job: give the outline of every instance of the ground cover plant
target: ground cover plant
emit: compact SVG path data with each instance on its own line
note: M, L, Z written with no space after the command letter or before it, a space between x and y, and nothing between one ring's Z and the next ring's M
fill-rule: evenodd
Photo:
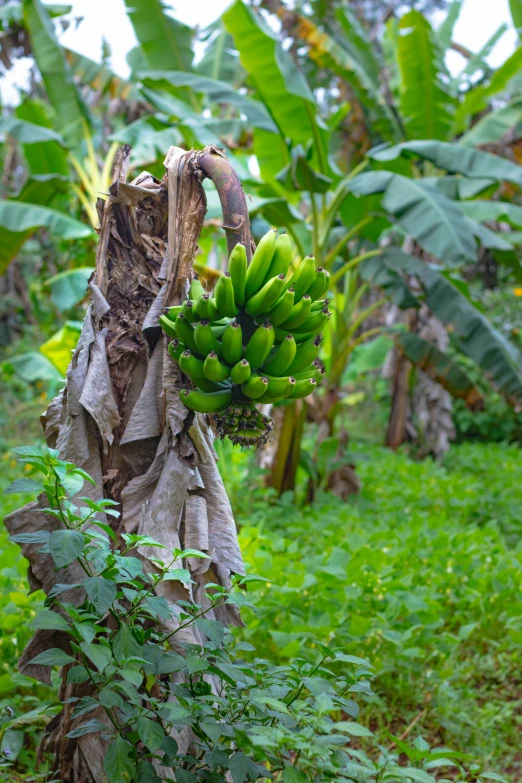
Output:
M520 490L516 477L522 466L522 458L516 446L466 444L450 449L445 465L418 461L377 448L357 448L362 486L361 495L345 504L323 493L313 505L297 509L288 495L268 508L259 502L252 513L238 507L242 546L248 565L271 581L259 587L253 601L259 611L248 616L247 629L242 632L264 655L290 661L306 641L317 640L363 654L376 668L375 696L364 696L363 720L384 743L391 726L397 735L413 724L407 734L420 732L433 743L447 744L488 760L492 767L518 779L522 762L518 739L522 727L521 709L522 603L521 599Z

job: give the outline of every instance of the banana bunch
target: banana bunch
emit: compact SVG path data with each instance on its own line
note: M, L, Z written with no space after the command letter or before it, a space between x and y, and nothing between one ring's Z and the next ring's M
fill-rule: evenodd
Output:
M295 269L291 267L291 245L289 237L271 230L261 239L249 265L244 245L237 244L230 254L227 272L219 278L212 295L205 291L199 280L192 281L189 297L182 305L170 308L158 319L162 328L172 340L167 350L196 388L181 391L181 400L188 409L198 412L215 414L219 434L240 445L259 445L267 440L271 431L271 420L257 409L256 405L306 397L314 391L324 372L318 358L322 331L330 319L329 300L324 298L329 288L329 273L321 267L317 268L313 256L307 256Z

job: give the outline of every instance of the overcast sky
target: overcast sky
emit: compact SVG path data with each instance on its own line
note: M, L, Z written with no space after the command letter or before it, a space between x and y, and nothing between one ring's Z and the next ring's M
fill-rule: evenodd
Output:
M126 55L136 42L132 26L126 14L123 0L68 0L72 6L71 19L83 18L79 23L73 22L68 29L60 35L61 42L66 46L94 60L100 61L103 36L109 42L112 53L111 64L114 71L123 77L130 73L126 61ZM463 8L454 31L454 40L475 52L479 50L498 27L504 22L510 27L497 44L488 59L493 67L505 60L515 48L517 37L512 25L507 0L464 0ZM164 0L165 6L172 9L173 15L190 26L206 26L218 18L229 4L231 0ZM25 85L27 76L27 63L19 62L0 87L2 102L10 104L16 103L17 95L16 84ZM448 64L453 73L458 72L464 64L463 60L457 53L449 52Z

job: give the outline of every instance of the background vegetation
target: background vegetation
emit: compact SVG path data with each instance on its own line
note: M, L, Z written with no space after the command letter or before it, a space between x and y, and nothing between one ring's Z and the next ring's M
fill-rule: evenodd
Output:
M386 21L369 2L296 4L236 2L210 29L193 31L178 22L155 0L125 2L140 45L129 54L132 75L125 81L110 71L110 48L98 64L59 46L58 24L69 19L67 7L26 0L1 4L2 66L7 72L20 56L32 57L32 79L16 106L4 107L0 125L3 168L0 208L0 341L2 348L0 391L0 490L21 474L10 448L41 441L38 416L59 387L81 327L96 245L96 198L107 191L114 152L121 143L131 144L134 175L145 168L161 178L168 145L200 148L212 142L226 149L249 195L253 233L258 239L270 225L288 230L298 258L311 251L331 271L333 315L323 349L326 379L316 401L299 408L284 404L276 411L277 447L260 459L219 443L220 469L233 503L248 569L270 580L251 589L256 612L246 608L240 636L276 664L314 655L314 643L333 643L370 661L377 671L372 695L361 688L359 720L376 738L351 738L363 748L396 747L389 733L411 742L419 733L431 744L463 751L490 773L516 782L522 775L520 736L522 729L521 460L522 230L520 146L522 113L521 46L495 71L485 59L501 30L478 52L466 52L461 73L449 72L445 60L461 3L425 3L419 11L391 3ZM35 780L36 748L56 692L16 673L16 661L32 632L28 626L43 603L43 594L27 595L26 565L4 532L0 539L0 747L12 751L6 781L18 773ZM216 193L206 185L209 208L196 268L210 282L222 271L226 256ZM10 496L1 496L2 517L19 503ZM443 24L431 25L434 6L446 9ZM511 0L515 28L522 23L522 10Z

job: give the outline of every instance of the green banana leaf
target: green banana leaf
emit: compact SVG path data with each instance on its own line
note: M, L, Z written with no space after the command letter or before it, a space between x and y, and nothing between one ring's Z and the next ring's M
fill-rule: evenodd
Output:
M512 18L513 24L518 33L519 37L522 37L522 0L509 0L509 5L510 13Z
M29 383L34 383L40 381L51 382L57 384L63 381L64 374L59 372L53 364L47 358L37 351L19 354L12 357L0 365L4 371L8 370L15 373L21 379Z
M28 121L11 116L9 117L0 118L0 133L9 134L23 144L33 144L41 142L56 141L63 145L64 143L62 136L51 128L44 127Z
M455 112L455 99L449 92L441 77L447 75L443 67L441 55L432 30L428 21L420 12L413 10L401 17L399 24L398 59L401 80L400 87L400 110L407 137L411 139L442 139L447 137L452 126Z
M110 141L117 141L131 146L131 161L133 166L139 167L164 159L166 151L172 146L180 146L184 141L184 136L178 127L167 120L163 121L153 115L145 115L134 122L112 133L109 138Z
M446 14L446 16L436 31L436 37L441 48L444 54L449 47L452 41L454 28L462 9L463 0L453 0Z
M74 76L81 84L89 86L101 94L127 101L139 101L140 97L139 92L135 84L118 76L107 67L69 49L64 49L66 60Z
M500 108L493 110L484 116L465 133L459 139L459 143L475 146L490 144L499 142L506 134L522 120L522 98L517 98Z
M513 405L519 407L522 403L522 376L519 371L522 366L522 356L512 343L506 340L503 336L460 290L448 278L432 267L396 248L386 248L380 257L382 261L389 269L415 275L419 280L424 290L426 303L435 316L450 327L457 340L459 348L480 367L491 384Z
M508 87L512 79L518 75L522 67L522 47L519 47L500 67L495 70L488 84L481 84L468 92L455 113L454 132L459 133L465 130L471 117L486 109L493 97L502 92Z
M244 75L234 44L233 39L220 18L206 29L200 39L205 45L205 53L194 69L201 75L220 80L232 85L240 84Z
M367 153L369 158L382 162L388 162L396 159L401 156L408 158L418 157L432 162L439 168L450 172L463 174L468 177L494 179L498 182L507 181L522 186L522 167L502 157L461 144L430 140L419 140L406 142L389 147L377 147Z
M359 270L361 278L365 281L371 282L372 286L377 286L383 289L390 298L392 302L402 309L407 309L413 307L417 308L420 307L420 303L416 296L412 293L404 277L397 271L391 268L384 263L381 256L375 256L364 260L360 265Z
M0 203L0 275L4 272L11 260L19 251L22 245L36 228L45 227L62 239L70 240L92 236L92 229L79 221L54 209L20 201L4 200ZM38 183L46 185L49 183Z
M328 174L327 151L327 130L317 121L314 97L303 75L297 68L291 56L284 51L277 37L258 14L240 0L236 0L223 16L223 21L227 29L232 35L242 63L253 82L256 90L278 128L283 139L289 138L294 144L301 144L306 148L310 141L314 141L314 163L321 173ZM282 149L276 145L274 137L270 134L269 141L274 147L270 169L266 168L264 155L259 160L261 171L265 179L272 179L289 161L288 156L281 155L276 166L273 157ZM255 130L255 144L260 137L266 150L266 131Z
M459 202L458 207L465 215L479 222L490 221L504 221L517 228L522 228L522 206L510 202L477 200Z
M160 0L125 0L127 11L149 68L155 70L191 70L193 58L192 43L192 30L188 27L167 14L168 7Z
M78 92L65 58L64 52L56 37L51 19L46 8L40 0L23 0L24 20L30 36L32 52L44 83L47 95L56 115L56 123L60 128L61 133L67 144L76 147L80 145L84 137L83 123L89 122L88 112Z
M498 185L493 179L483 178L469 179L459 176L448 175L444 176L423 177L423 181L438 188L449 198L453 200L461 200L472 199L488 190L492 193L498 189Z
M252 126L274 133L279 131L262 103L241 94L227 83L188 72L176 71L146 71L138 74L138 78L142 80L146 86L158 89L168 89L170 85L177 87L190 87L194 92L206 94L215 104L230 105L246 115Z
M61 178L65 181L69 181L69 166L67 158L67 151L64 147L62 137L51 128L51 121L49 115L49 107L40 101L34 100L26 100L15 109L18 120L26 125L32 124L39 128L42 134L54 134L54 136L29 143L20 136L16 136L21 145L28 169L30 178L42 178L48 176L56 178ZM39 201L35 202L44 206L48 203Z
M45 281L45 286L50 288L51 292L51 297L56 306L62 311L70 308L84 299L87 294L87 283L94 270L94 267L78 267L57 274Z
M445 388L453 397L463 399L470 408L477 410L483 408L483 398L478 388L462 370L450 358L431 343L410 332L404 332L394 336L394 340L411 363Z
M381 60L379 49L369 37L367 31L351 8L346 3L342 7L336 9L335 16L344 34L342 45L353 59L358 63L373 83L378 86L383 64Z
M458 266L476 259L477 251L475 236L478 230L464 216L456 204L444 195L438 188L419 179L412 179L386 171L375 171L357 175L349 184L350 191L357 195L368 195L383 192L382 208L394 216L404 231L414 237L425 250L443 260L449 265Z
M465 66L457 76L454 81L459 85L467 79L468 85L468 89L471 78L476 75L476 71L482 71L483 74L489 73L492 70L487 62L487 59L491 53L495 45L504 34L508 28L506 24L502 23L495 31L477 53L473 54L468 60Z
M308 44L308 55L319 67L329 69L352 86L363 111L368 115L368 126L384 139L398 139L402 135L397 121L380 92L378 65L373 62L369 62L368 51L363 48L362 29L359 25L356 34L353 17L348 17L345 9L340 9L336 18L344 21L343 28L346 38L335 38L317 27L309 18L301 17L298 32L299 37ZM354 49L357 49L358 57L353 56Z

